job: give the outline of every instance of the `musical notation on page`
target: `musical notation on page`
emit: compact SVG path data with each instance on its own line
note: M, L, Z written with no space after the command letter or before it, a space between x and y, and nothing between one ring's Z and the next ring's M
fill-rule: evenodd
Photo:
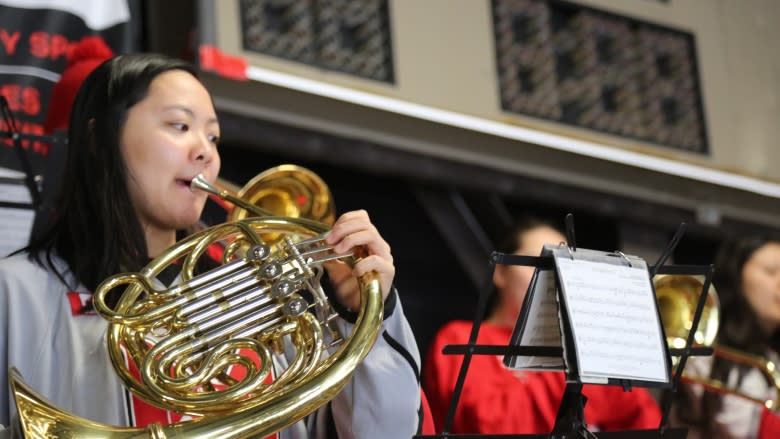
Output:
M24 181L24 174L5 168L0 168L0 226L0 258L27 245L32 230L35 214L32 204L32 200L29 190Z
M556 291L555 274L554 270L543 270L537 269L530 284L519 320L512 338L512 344L520 346L549 346L562 347L559 307ZM560 370L565 368L565 363L563 357L515 356L511 356L505 359L505 366L516 369L551 370Z
M571 324L573 338L577 356L580 377L583 382L606 382L609 378L664 382L669 380L662 328L646 264L639 258L629 259L623 255L612 262L601 252L593 252L588 259L588 249L577 249L578 258L573 258L566 252L556 251L555 264L559 276L562 295Z

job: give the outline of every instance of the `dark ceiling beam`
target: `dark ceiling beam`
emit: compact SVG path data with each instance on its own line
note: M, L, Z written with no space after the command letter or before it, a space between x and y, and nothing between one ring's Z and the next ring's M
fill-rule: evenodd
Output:
M458 260L462 269L470 279L474 291L479 291L485 281L486 271L491 253L496 247L460 193L453 189L444 189L428 187L417 187L415 191L419 204L439 230L440 234L452 253Z

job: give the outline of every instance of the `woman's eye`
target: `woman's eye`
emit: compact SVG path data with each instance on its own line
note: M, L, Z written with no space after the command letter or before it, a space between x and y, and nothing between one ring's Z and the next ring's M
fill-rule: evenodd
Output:
M209 141L216 145L218 144L220 139L219 136L215 135L209 135Z
M176 129L183 132L187 132L189 128L189 127L187 124L183 123L172 123L171 126Z

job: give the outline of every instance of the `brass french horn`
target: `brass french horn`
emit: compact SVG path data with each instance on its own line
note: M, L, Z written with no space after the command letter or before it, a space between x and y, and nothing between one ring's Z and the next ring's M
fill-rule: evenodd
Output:
M104 425L74 416L54 407L23 382L17 371L12 370L9 376L23 432L28 438L148 437L227 438L263 437L288 427L326 403L339 393L375 342L382 319L382 296L378 278L374 272L358 278L361 291L361 310L351 334L341 334L333 322L335 315L319 283L325 260L341 259L353 264L356 256L335 256L322 237L333 221L333 204L327 188L311 171L290 164L263 172L235 196L196 177L191 186L217 194L245 211L223 224L213 226L184 239L149 263L141 272L119 274L106 279L94 293L95 308L108 322L108 351L115 370L127 388L153 405L193 416L194 420L165 426L157 424L139 428ZM214 242L227 243L220 266L203 273L197 273L198 260ZM181 264L180 281L166 289L155 277L173 262ZM275 356L288 353L289 365L268 382ZM106 305L106 297L117 288L124 289L115 307ZM136 379L125 364L128 357L139 369L141 377ZM227 371L232 367L244 370L244 379L232 378ZM313 210L316 220L298 216Z
M704 390L715 393L733 395L762 405L772 410L777 410L780 396L780 375L775 364L765 358L743 352L716 343L720 320L720 306L717 291L714 286L710 285L698 327L694 337L694 346L712 347L715 356L756 369L763 375L769 385L775 389L775 397L767 399L759 398L740 391L721 381L705 376L696 376L685 370L681 378L685 382L701 385ZM692 326L695 309L703 288L703 281L699 276L679 275L657 275L653 280L660 314L670 348L684 348ZM679 358L672 358L673 366L678 363Z

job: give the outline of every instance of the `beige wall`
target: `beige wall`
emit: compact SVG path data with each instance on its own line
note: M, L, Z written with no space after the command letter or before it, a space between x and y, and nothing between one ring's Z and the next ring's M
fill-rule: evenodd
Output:
M690 32L696 37L707 127L711 145L711 157L702 159L699 155L675 154L680 160L690 160L716 167L780 181L780 154L777 117L780 89L780 54L773 45L780 37L780 2L773 0L672 0L666 3L649 0L576 0L581 4ZM669 149L562 126L503 112L498 99L489 1L473 0L396 0L391 2L391 8L397 80L395 85L380 84L277 59L244 53L254 64L274 68L312 78L462 113L585 137L608 145L635 148L650 154L670 155ZM238 53L238 32L224 32L220 34L222 47ZM235 3L219 2L220 19L235 23ZM237 31L237 26L225 24L227 28Z
M581 3L680 28L694 34L696 38L702 87L709 134L712 145L712 164L719 167L743 171L749 174L780 181L780 132L778 118L780 107L780 53L776 45L780 38L780 2L773 0L671 0L667 3L642 0L615 1L611 0L580 0Z
M780 88L780 53L773 45L780 37L780 1L764 0L575 0L577 3L692 33L696 40L704 109L711 152L709 156L680 152L663 147L516 115L501 110L497 87L490 5L488 0L390 0L396 84L384 84L271 57L241 51L236 1L215 1L216 41L222 51L246 58L250 64L327 83L515 126L524 126L586 140L615 149L624 149L745 175L780 184L780 130L777 122ZM247 114L367 138L420 152L476 163L526 175L538 176L642 198L655 198L672 205L683 205L696 209L720 209L727 215L746 208L751 211L744 219L780 224L780 207L776 196L765 197L733 191L726 193L719 187L636 171L629 166L615 166L604 161L568 163L576 158L551 155L534 145L517 145L503 139L481 138L466 142L463 133L424 128L409 133L409 125L384 116L344 110L344 116L323 104L321 108L303 102L308 98L295 93L273 108L263 108L266 92L217 81L213 84L218 104Z

